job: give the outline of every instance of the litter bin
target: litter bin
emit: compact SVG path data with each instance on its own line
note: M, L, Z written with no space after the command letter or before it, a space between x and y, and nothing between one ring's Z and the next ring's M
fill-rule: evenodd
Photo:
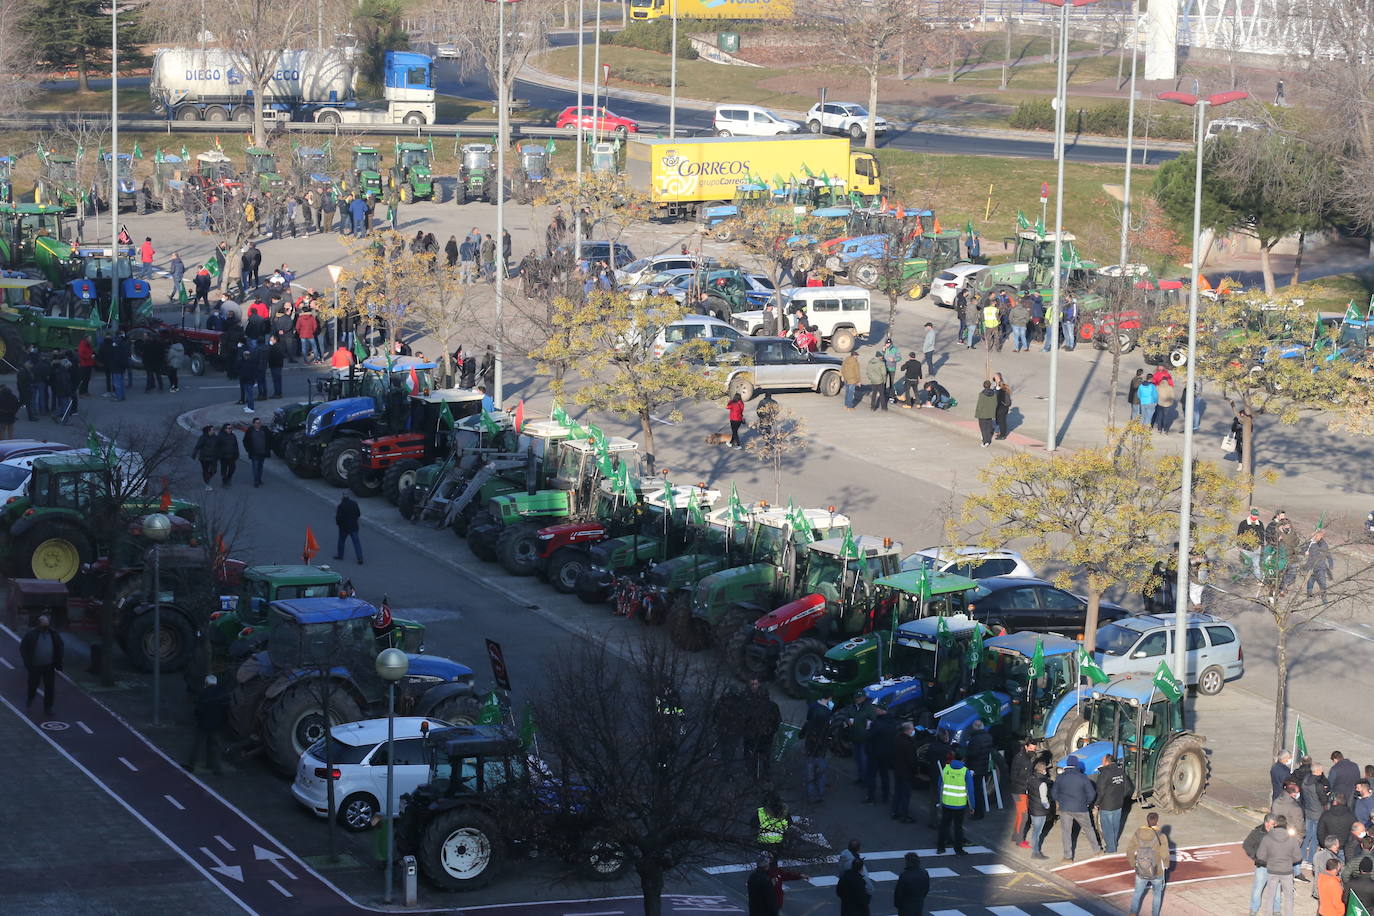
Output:
M733 32L720 32L717 37L717 45L719 50L726 53L738 53L740 45L740 38L739 33Z

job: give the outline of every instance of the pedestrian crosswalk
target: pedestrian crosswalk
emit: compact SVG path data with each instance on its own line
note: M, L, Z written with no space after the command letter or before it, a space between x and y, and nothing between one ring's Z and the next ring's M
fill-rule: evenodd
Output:
M1054 902L1016 905L1002 905L963 907L958 909L945 909L931 910L928 916L1052 916L1098 916L1092 911L1070 901L1058 901Z
M864 860L869 863L893 860L900 863L909 852L916 852L923 859L942 857L955 858L951 852L940 852L933 848L909 849L868 852L863 853ZM712 875L724 875L748 872L756 866L753 862L703 867L703 872ZM834 855L815 859L779 861L779 865L785 868L799 868L832 864L838 862L838 857ZM971 845L965 848L969 856L993 854L993 850L985 846ZM933 877L946 877L949 875L936 875L937 870L927 867ZM896 880L896 873L884 872L892 876L885 880ZM1011 873L1011 868L1003 872L983 872L1000 874ZM870 870L870 876L877 880L874 872Z

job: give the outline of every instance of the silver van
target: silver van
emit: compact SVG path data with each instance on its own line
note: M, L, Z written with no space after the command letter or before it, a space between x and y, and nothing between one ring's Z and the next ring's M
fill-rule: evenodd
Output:
M1173 662L1175 618L1171 615L1140 615L1118 619L1101 627L1097 632L1095 658L1106 674L1113 676L1129 674L1147 677L1153 676L1161 661ZM1185 685L1196 687L1198 693L1211 696L1221 692L1226 681L1242 678L1244 672L1243 653L1240 637L1232 625L1209 614L1190 614L1187 622L1186 671Z

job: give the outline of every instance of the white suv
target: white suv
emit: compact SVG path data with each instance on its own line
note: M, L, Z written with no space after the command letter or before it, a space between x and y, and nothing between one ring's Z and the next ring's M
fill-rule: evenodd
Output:
M865 137L870 117L865 107L856 103L834 102L814 105L806 114L807 129L812 133L833 132L845 133L855 140ZM889 128L888 122L880 117L873 118L875 134L885 134Z
M761 137L791 134L799 132L802 126L797 122L780 118L764 108L752 105L723 105L716 107L713 122L713 130L717 136L725 137L734 136L744 136Z

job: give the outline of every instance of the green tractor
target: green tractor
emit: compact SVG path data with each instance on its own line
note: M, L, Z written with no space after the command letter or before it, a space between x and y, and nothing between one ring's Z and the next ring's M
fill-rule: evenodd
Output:
M250 147L245 149L245 183L260 193L282 193L286 187L286 182L278 170L276 155L272 150L260 147Z
M54 294L43 280L23 277L0 277L0 289L4 297L0 312L0 371L16 370L22 354L29 346L36 346L42 353L56 350L75 349L83 337L95 337L106 325L94 307L94 300ZM84 290L91 289L83 281L74 280L71 285Z
M485 514L478 513L467 525L467 541L474 555L486 561L498 561L509 574L524 576L534 574L538 566L541 529L573 519L587 518L596 505L596 498L603 475L597 462L598 448L590 438L569 439L558 442L557 451L543 462L543 487L529 486L492 497L487 501ZM606 437L605 445L615 468L636 458L638 443L618 437Z
M491 144L471 143L462 146L462 159L455 194L455 202L460 205L472 200L494 202L496 176L492 160L494 148Z
M182 157L174 154L165 154L159 149L155 155L151 174L144 181L142 187L143 196L149 205L155 205L165 212L173 212L181 210L183 197L186 187L187 164Z
M1033 230L1019 230L1015 239L1015 250L1012 262L993 265L978 274L970 283L970 296L983 303L994 293L1005 291L1016 297L1034 288L1040 293L1048 310L1053 292L1055 232L1039 233ZM1102 295L1093 291L1099 279L1098 265L1080 258L1073 243L1078 240L1072 233L1063 232L1061 248L1064 288L1076 294L1079 314L1100 310L1107 304Z
M35 185L34 198L36 203L57 206L68 212L75 212L80 204L89 204L87 190L80 182L76 160L73 156L62 154L47 154L42 156L40 174Z
M550 178L549 150L545 144L536 142L527 142L519 145L517 149L516 166L512 182L512 195L518 204L530 204L538 197Z
M343 190L353 192L360 197L373 197L380 200L383 191L382 166L382 156L378 149L372 146L356 145L351 148L352 157L350 175L343 181Z
M99 161L90 196L93 212L113 210L118 211L133 210L140 215L148 213L148 201L142 186L133 176L133 157L128 153L113 154L105 152L100 154ZM111 188L111 169L112 159L116 162L115 187Z
M680 648L698 651L714 643L724 648L731 636L791 597L795 583L805 572L806 545L825 538L843 536L849 532L849 519L829 509L788 510L768 507L751 513L747 525L736 526L730 536L744 549L733 552L732 559L739 564L707 575L676 594L667 614L671 637Z
M65 209L56 205L23 203L19 204L0 204L0 269L36 268L56 284L60 284L76 273L71 245L64 241L64 223ZM39 249L39 242L46 239L52 242L41 255ZM54 270L39 258L61 262Z
M391 182L393 187L397 188L400 202L405 203L417 200L432 200L435 196L435 181L432 172L431 158L433 154L432 143L402 142L397 141L395 149L395 164L392 169Z
M358 396L362 391L365 374L334 368L327 375L314 378L307 382L307 400L289 403L274 409L269 431L271 446L277 457L284 458L286 443L292 435L305 429L307 419L312 409L320 403Z
M1093 690L1080 700L1082 714L1087 722L1087 743L1067 750L1077 757L1089 777L1101 767L1104 756L1110 754L1123 766L1136 788L1137 798L1148 799L1165 813L1185 813L1198 805L1206 790L1211 772L1205 737L1187 730L1184 725L1183 690L1180 684L1172 698L1160 692L1153 679L1125 676ZM1066 759L1059 759L1058 766L1066 767Z
M949 267L964 260L960 254L962 231L954 229L926 232L913 240L903 263L899 289L904 290L910 299L919 300L929 292L934 277Z

